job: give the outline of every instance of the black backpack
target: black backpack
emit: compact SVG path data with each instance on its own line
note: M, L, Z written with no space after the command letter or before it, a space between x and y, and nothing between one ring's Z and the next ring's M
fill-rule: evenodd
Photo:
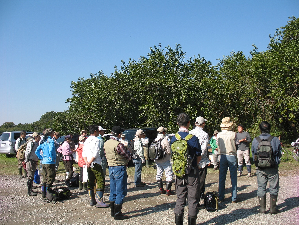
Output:
M204 203L206 210L210 212L214 212L214 211L218 210L218 200L217 193L215 192L210 192L206 193L206 194L204 198Z
M72 178L70 180L70 185L69 183L70 187L79 187L79 173L74 173Z
M256 166L260 168L267 168L272 167L276 164L275 163L271 142L273 138L273 136L271 136L267 139L262 139L259 137L256 138L259 144L258 145L257 151L254 157L255 165Z
M48 202L55 202L63 200L69 199L72 193L68 187L60 187L58 188L56 187L52 189L48 189L46 195Z
M152 160L158 160L163 159L166 155L165 149L162 147L161 143L163 139L162 137L161 139L152 142L149 149L149 158Z

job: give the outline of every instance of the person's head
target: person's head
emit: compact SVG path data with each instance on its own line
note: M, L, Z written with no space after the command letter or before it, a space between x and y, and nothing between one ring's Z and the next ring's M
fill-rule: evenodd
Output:
M145 138L146 136L146 135L142 129L138 129L136 132L135 136L136 136L140 138Z
M20 137L24 139L26 135L26 131L21 131L20 133Z
M85 142L86 138L86 136L81 136L83 135L79 136L79 142Z
M179 127L184 127L188 129L190 125L190 120L189 116L185 113L180 113L177 118L177 123Z
M205 125L205 123L207 120L200 116L196 118L196 120L195 125L203 128Z
M86 136L87 135L87 131L85 130L83 130L80 132L81 136Z
M102 137L105 133L106 129L102 128L104 127L98 126L99 132L99 133Z
M262 121L264 122L261 122L259 126L261 133L270 133L271 127L271 125L266 121Z
M90 135L94 136L98 136L99 134L98 126L96 125L91 125L89 128Z
M217 137L218 131L216 129L213 134L213 136Z
M222 122L220 126L222 130L232 130L233 124L233 122L232 122L230 117L224 117L222 120Z
M52 138L54 134L54 131L50 128L48 128L43 131L45 132L43 132L45 137L51 136L50 137Z
M41 138L40 139L40 135L36 132L35 131L32 135L32 137L33 137L35 142L39 142Z
M54 135L53 136L56 140L60 137L60 133L56 131L54 131Z
M122 133L124 130L119 126L114 126L112 129L111 133L115 136L119 138L120 138Z
M238 124L238 127L237 128L239 133L242 133L245 128L244 127L242 124Z
M163 127L159 127L157 130L158 133L160 134L164 134L164 136L167 131L167 128Z
M65 138L65 142L66 140L69 144L70 143L72 138L71 135L66 135Z

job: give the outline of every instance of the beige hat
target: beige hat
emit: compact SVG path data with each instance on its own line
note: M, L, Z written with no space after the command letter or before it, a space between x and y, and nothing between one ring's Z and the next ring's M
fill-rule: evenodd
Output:
M143 130L142 129L138 129L136 132L135 136L139 136L140 135L145 134Z
M231 117L226 117L222 119L222 122L220 126L222 128L227 128L232 126L233 124L233 123L230 118Z
M80 142L86 139L86 136L79 136L79 140Z
M157 132L162 133L167 131L167 128L161 127L160 126L157 130Z
M213 134L214 135L219 133L216 129Z
M196 124L200 125L206 122L207 120L200 116L196 118Z
M34 138L38 136L40 135L36 132L35 131L32 135L33 139Z

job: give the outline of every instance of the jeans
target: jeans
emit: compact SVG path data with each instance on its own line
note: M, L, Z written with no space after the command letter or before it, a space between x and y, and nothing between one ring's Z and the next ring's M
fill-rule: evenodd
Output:
M142 160L138 157L137 159L133 159L133 162L135 166L135 170L134 179L135 185L137 185L141 183L141 179L142 165Z
M266 191L268 180L269 182L269 189L270 195L278 195L279 187L279 178L278 169L277 167L275 168L271 168L257 169L257 181L258 185L257 196L262 197L265 195L266 195Z
M224 200L225 188L225 183L227 171L228 167L230 171L231 184L232 186L232 201L235 201L237 198L237 160L236 156L232 155L221 155L220 157L219 176L219 200Z
M124 197L127 195L127 175L126 166L111 166L109 167L110 187L110 194L109 201L114 202L118 205L122 204L123 202Z

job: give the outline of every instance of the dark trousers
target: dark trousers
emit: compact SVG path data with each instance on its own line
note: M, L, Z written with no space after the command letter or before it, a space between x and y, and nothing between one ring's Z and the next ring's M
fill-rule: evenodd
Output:
M199 183L198 187L199 197L201 197L203 193L204 195L205 191L205 181L207 173L207 167L199 169Z
M196 169L192 169L190 173L180 178L177 177L175 182L176 188L176 192L177 198L175 208L174 210L175 214L183 214L184 210L184 206L186 205L186 201L188 198L188 215L191 217L196 217L198 212L197 208L199 196L198 188L199 182L199 175L197 167Z
M67 179L68 180L70 180L72 178L73 174L73 160L64 160L63 162L65 167L65 171L69 173Z
M55 165L56 164L42 164L42 169L43 183L47 185L47 186L51 186L54 183L56 174Z

